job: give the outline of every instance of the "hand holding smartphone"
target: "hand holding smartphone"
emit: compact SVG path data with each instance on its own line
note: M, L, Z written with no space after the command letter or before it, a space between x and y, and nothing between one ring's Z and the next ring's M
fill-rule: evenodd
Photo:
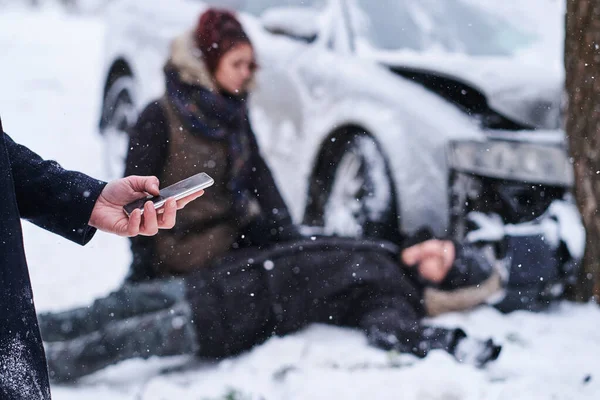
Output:
M160 190L159 196L148 196L130 203L123 207L124 212L129 216L136 209L140 209L143 215L145 203L149 201L153 202L155 209L159 209L166 203L167 199L172 198L178 200L211 186L214 184L214 180L207 173L199 173Z

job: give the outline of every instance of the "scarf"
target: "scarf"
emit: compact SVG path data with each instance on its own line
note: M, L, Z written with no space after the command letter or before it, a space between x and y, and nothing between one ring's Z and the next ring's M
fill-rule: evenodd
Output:
M238 215L243 216L246 212L252 197L250 190L251 172L250 160L252 155L251 136L252 134L248 118L248 112L246 102L246 96L235 96L225 93L214 92L205 87L186 83L180 79L178 70L169 64L165 67L166 81L166 92L170 103L187 131L196 136L222 141L227 141L229 173L229 179L227 187L234 195L234 206Z

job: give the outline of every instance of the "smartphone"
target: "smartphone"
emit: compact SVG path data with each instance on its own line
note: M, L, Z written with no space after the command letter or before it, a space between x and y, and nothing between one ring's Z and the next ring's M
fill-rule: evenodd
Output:
M160 194L157 196L148 196L130 203L123 207L125 213L129 216L132 214L135 209L140 209L143 215L144 210L144 206L147 201L152 201L154 205L155 209L157 209L163 206L169 198L174 198L178 200L199 191L214 185L214 180L207 173L199 173L160 190Z

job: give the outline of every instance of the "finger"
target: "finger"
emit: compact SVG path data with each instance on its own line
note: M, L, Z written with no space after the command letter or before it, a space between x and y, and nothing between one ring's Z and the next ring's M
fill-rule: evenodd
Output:
M402 254L402 261L407 265L414 265L420 263L420 261L430 256L440 256L443 250L442 245L440 240L432 239L412 246L404 250Z
M129 184L135 192L146 192L150 194L155 196L159 195L159 181L157 177L151 176L130 176L125 178Z
M163 206L164 211L160 218L158 226L159 229L170 229L174 227L176 221L177 207L177 203L173 198L168 199L164 207Z
M419 272L422 277L426 279L435 283L441 282L445 276L445 272L443 268L442 261L442 257L430 257L423 261L419 266Z
M418 244L410 247L404 250L401 255L402 261L405 265L409 266L413 266L417 264L421 258L421 250L422 244Z
M450 268L454 262L455 258L455 247L453 242L451 241L442 241L443 249L442 257L443 261L443 266L446 271L450 269Z
M143 217L142 226L140 229L140 234L147 236L151 236L155 235L158 231L157 213L155 209L154 205L151 201L147 201L144 206L144 213Z
M202 190L198 192L185 197L177 201L176 206L177 204L177 209L179 210L185 207L187 204L200 197L204 194L204 190Z
M129 237L133 237L138 235L141 222L141 210L137 209L136 209L130 214L127 226L127 236Z

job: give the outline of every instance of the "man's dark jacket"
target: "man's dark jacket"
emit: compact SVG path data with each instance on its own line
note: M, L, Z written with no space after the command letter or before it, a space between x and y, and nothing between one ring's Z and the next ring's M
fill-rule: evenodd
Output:
M20 218L24 218L43 228L83 245L91 239L95 231L88 223L94 204L105 184L79 173L64 170L55 162L45 161L25 147L17 144L4 132L0 120L0 400L23 399L50 399L50 393L44 352L37 322L29 276L24 251Z

